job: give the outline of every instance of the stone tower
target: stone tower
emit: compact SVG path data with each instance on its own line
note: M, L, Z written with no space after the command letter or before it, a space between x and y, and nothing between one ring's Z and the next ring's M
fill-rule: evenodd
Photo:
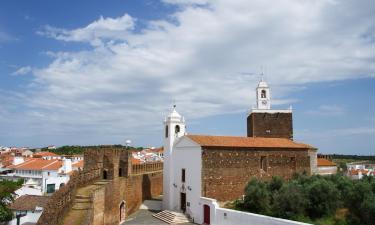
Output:
M247 118L247 137L261 137L284 138L293 139L293 131L292 110L291 108L284 110L279 110L271 109L271 100L270 89L267 83L262 79L259 83L256 89L257 105L255 108L253 108L250 114Z
M173 166L173 159L172 161L173 147L174 143L181 137L185 135L185 131L186 127L184 118L176 110L176 106L174 106L171 112L166 118L164 122L164 154L163 177L163 209L172 209L172 196L173 180L172 182L173 172L172 170Z

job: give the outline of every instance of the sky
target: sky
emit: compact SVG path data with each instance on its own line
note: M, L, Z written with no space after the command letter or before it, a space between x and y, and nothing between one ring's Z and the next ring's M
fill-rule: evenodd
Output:
M79 145L124 144L127 139L131 139L134 146L161 146L163 142L163 119L170 111L173 104L177 104L177 111L186 118L188 133L214 135L246 135L246 118L255 102L255 89L262 72L271 88L273 110L293 107L294 140L312 145L324 153L375 155L375 2L370 0L284 0L276 1L256 0L216 1L196 0L124 0L100 1L96 0L34 1L7 0L0 2L0 145L40 147L50 145Z

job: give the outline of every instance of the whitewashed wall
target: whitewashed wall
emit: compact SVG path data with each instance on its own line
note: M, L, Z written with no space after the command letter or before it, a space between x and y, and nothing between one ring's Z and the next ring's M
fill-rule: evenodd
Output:
M203 198L202 196L201 201L203 211L203 205L206 204L210 206L211 225L250 225L248 224L255 225L308 225L310 224L294 221L288 220L272 217L256 214L245 212L234 210L222 208L219 207L215 199Z
M32 223L36 223L41 215L42 213L42 211L40 210L36 211L27 211L27 215L25 216L20 218L20 224L27 223L27 222ZM17 220L15 217L14 219L8 222L8 225L17 225Z
M176 184L176 187L172 187L172 210L176 211L180 211L180 193L182 192L181 171L184 167L186 173L184 186L186 195L186 200L191 205L186 207L186 214L190 215L191 219L192 217L196 223L202 223L201 216L201 208L199 205L199 200L201 196L201 171L202 165L201 154L201 147L191 140L185 136L180 139L176 144L173 151L172 155L173 159L173 174L172 183Z
M337 172L337 167L335 166L320 166L318 167L318 171L317 173L321 175L327 175L336 174Z

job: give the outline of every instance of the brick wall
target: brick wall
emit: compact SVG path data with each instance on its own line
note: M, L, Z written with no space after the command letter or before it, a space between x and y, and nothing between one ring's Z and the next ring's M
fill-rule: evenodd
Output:
M258 149L245 149L205 148L202 154L202 196L216 199L219 201L227 201L240 198L244 193L244 189L249 180L254 177L265 180L269 180L273 176L280 176L286 179L290 178L294 172L301 173L305 171L310 174L310 158L308 154L309 150L275 149L266 150ZM265 170L261 170L261 157L265 157L267 166Z
M247 137L269 137L286 138L293 139L293 130L292 113L251 113L247 119Z

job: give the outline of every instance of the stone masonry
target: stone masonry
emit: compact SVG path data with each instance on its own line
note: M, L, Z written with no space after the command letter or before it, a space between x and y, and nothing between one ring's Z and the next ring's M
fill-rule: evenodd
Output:
M247 121L247 137L271 137L284 138L293 139L293 126L292 113L282 113L278 112L274 113L261 113L255 112L257 113L252 113L248 116Z
M202 196L216 199L219 201L227 201L237 199L243 195L246 185L252 178L256 178L264 180L268 180L273 176L279 176L288 179L295 173L304 173L311 174L312 168L310 168L310 155L315 153L315 149L266 149L256 148L252 149L244 148L229 148L207 147L203 149L202 158ZM264 165L262 170L262 160Z
M87 149L84 154L85 163L83 171L75 174L65 187L55 193L48 204L49 208L44 211L37 224L40 225L74 224L95 225L118 225L124 218L124 214L120 219L121 210L120 206L125 206L125 217L136 211L144 200L153 198L162 194L162 185L163 181L162 168L159 164L155 165L145 165L143 170L137 165L137 174L132 174L132 167L136 166L131 164L131 152L121 148L103 147L99 149ZM82 215L71 213L74 209L73 205L77 200L77 192L87 194L86 211L82 211ZM84 196L78 195L82 199ZM80 220L75 219L77 216ZM69 220L70 217L74 218Z

